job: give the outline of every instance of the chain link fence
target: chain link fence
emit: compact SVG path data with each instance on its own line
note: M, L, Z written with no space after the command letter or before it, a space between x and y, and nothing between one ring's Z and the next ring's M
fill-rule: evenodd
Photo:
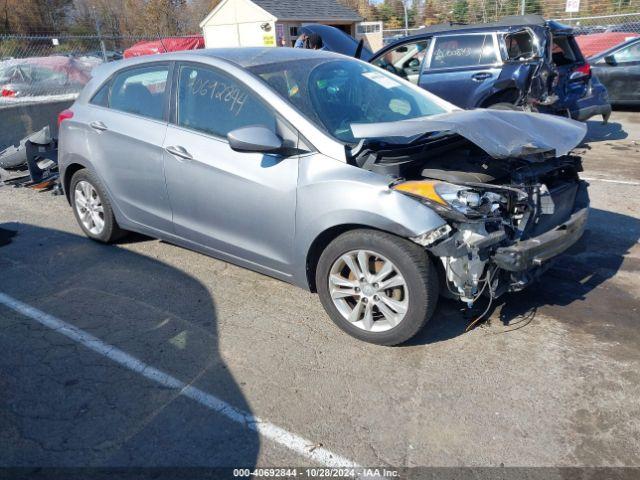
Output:
M11 105L21 101L26 102L42 101L44 97L77 95L89 79L93 68L105 62L122 59L126 50L139 42L159 41L159 37L127 36L46 36L0 35L0 86L1 90L0 105Z
M112 36L96 35L84 36L0 35L0 151L9 146L17 144L23 137L39 130L45 126L49 126L53 135L57 134L56 118L58 113L70 105L91 77L92 69L106 62L122 59L129 48L142 42L153 42L144 53L162 52L164 43L169 39L156 36ZM191 39L195 36L177 38Z
M416 32L424 26L449 22L469 24L493 22L507 15L530 14L539 14L548 19L553 19L574 27L576 35L589 35L607 33L626 33L630 36L640 36L640 0L479 0L404 0L404 6L402 0L386 0L370 11L370 20L382 20L384 25L383 35L385 44ZM603 49L611 47L611 41L605 36L601 36ZM598 40L594 39L597 48ZM623 40L623 35L617 35Z

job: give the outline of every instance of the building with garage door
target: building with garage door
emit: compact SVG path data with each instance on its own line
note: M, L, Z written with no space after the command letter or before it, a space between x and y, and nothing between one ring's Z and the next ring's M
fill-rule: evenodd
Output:
M358 13L335 0L312 0L308 1L292 0L222 0L200 24L207 48L242 46L293 46L298 36L298 30L302 25L310 23L321 23L339 28L352 36L356 36L356 25L363 20Z

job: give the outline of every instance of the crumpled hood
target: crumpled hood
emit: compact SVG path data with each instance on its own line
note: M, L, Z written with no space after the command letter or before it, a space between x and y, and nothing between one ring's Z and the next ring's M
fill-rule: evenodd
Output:
M552 115L535 113L486 109L459 110L416 119L382 123L366 124L352 124L351 129L355 138L415 137L430 132L447 131L455 133L467 139L495 158L524 157L532 154L554 152L556 156L566 155L584 139L587 129L584 123Z

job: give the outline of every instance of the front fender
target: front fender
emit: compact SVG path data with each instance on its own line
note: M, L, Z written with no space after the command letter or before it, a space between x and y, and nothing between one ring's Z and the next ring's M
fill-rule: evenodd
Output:
M316 155L301 161L297 198L294 264L296 268L294 274L295 281L300 285L308 288L306 269L306 259L313 242L325 231L343 225L356 225L385 231L403 237L413 237L443 225L446 223L434 210L406 195L389 188L391 179L344 163Z

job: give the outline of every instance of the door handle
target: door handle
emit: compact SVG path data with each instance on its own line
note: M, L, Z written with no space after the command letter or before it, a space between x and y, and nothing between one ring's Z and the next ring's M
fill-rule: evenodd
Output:
M472 74L472 78L474 81L481 82L493 76L490 72L480 72L473 75Z
M179 158L186 160L193 160L193 157L184 147L180 146L169 146L165 148L167 152Z
M89 123L89 126L93 129L97 131L104 131L108 129L108 128L103 122L99 121L94 121Z

